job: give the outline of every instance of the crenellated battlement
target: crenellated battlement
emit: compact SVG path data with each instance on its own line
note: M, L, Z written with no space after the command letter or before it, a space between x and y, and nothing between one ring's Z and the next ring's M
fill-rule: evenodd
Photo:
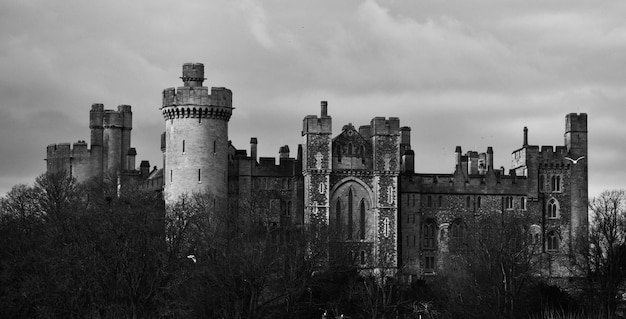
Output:
M165 119L184 118L211 118L229 120L232 113L232 93L229 89L221 87L212 87L210 96L207 87L179 87L177 90L173 88L168 88L163 91L163 100L162 113Z

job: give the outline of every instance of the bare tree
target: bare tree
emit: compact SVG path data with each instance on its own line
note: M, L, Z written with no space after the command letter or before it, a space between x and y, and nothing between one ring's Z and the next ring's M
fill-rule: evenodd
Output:
M596 197L591 199L589 204L592 215L589 236L589 268L592 285L597 285L594 290L598 291L603 310L608 315L612 314L616 307L618 287L625 280L626 271L626 190L606 190Z

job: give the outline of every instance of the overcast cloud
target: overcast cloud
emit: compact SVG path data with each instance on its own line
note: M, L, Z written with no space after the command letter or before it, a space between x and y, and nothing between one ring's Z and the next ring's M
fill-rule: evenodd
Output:
M563 145L564 114L581 111L589 114L589 153L590 195L595 195L606 188L623 188L626 173L619 163L626 157L624 120L626 96L626 1L604 1L600 4L586 1L354 1L270 1L226 0L172 2L148 0L138 1L0 1L0 195L19 183L29 184L45 170L45 148L47 144L89 139L88 116L91 103L104 103L109 110L120 104L132 104L134 117L133 145L139 151L138 159L161 167L160 134L165 127L159 109L162 89L180 85L181 65L186 62L205 63L206 86L224 86L233 90L235 110L230 122L230 138L237 148L247 149L250 136L259 137L259 156L276 156L281 145L288 144L294 154L300 141L301 119L308 114L319 114L319 100L328 100L336 135L344 124L365 125L375 116L400 117L401 125L412 127L412 145L417 154L416 170L420 172L452 173L454 146L469 150L485 151L488 146L494 146L496 166L510 167L509 154L522 145L522 128L527 125L531 145Z

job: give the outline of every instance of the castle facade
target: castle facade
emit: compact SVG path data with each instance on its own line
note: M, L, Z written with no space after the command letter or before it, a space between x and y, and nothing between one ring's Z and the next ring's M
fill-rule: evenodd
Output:
M232 115L232 92L225 88L204 86L204 66L199 63L185 63L182 72L183 87L164 89L161 110L165 123L165 131L160 140L165 162L162 169L150 171L150 164L143 162L139 169L134 168L136 151L130 147L131 106L120 106L117 111L104 111L101 104L94 104L90 113L91 149L81 140L72 148L67 144L52 144L47 149L48 171L68 170L81 181L113 171L142 183L148 189L162 190L166 204L173 204L182 194L209 193L219 209L258 211L276 228L309 227L328 230L332 258L349 257L352 262L363 267L402 273L407 278L421 278L434 274L445 266L445 258L477 217L488 212L506 213L516 211L528 212L533 220L531 236L539 243L544 257L541 271L549 277L570 277L567 263L577 240L587 232L588 217L587 115L571 113L565 116L564 144L557 147L529 145L526 127L522 146L512 152L510 171L494 168L492 147L481 153L470 151L463 154L460 145L455 152L455 165L448 174L417 173L410 138L411 128L401 126L398 118L374 117L369 124L356 128L351 124L344 125L338 135L334 137L327 102L322 101L320 115L308 115L303 119L302 142L293 158L287 145L279 147L279 159L257 156L258 138L251 137L249 150L237 149L228 139L228 123Z

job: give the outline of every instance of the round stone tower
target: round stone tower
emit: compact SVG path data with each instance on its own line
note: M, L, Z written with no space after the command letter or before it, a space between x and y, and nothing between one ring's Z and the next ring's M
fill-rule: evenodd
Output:
M167 205L177 201L182 194L205 193L212 196L217 207L226 207L228 187L228 122L232 114L232 92L225 88L211 88L210 95L207 87L202 86L204 79L204 65L200 63L184 63L182 78L184 86L176 88L168 88L163 91L163 102L161 110L166 123L164 155L165 159L164 168L164 197Z

